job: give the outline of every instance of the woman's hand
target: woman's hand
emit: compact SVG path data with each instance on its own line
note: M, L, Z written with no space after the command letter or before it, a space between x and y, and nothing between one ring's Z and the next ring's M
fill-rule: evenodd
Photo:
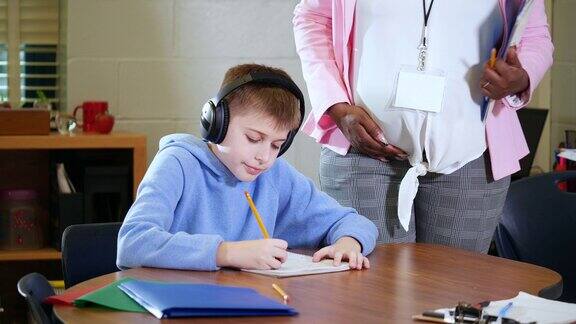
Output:
M344 135L350 142L353 147L357 149L362 153L371 157L382 161L386 161L391 158L402 160L406 159L407 155L405 152L394 146L388 144L380 128L363 108L345 103L338 103L329 108L327 112L337 125Z
M498 100L510 95L518 94L526 90L529 86L529 78L527 73L522 67L518 58L515 46L508 49L506 60L498 59L493 68L490 68L487 63L484 68L484 72L480 80L480 86L483 95L492 99Z

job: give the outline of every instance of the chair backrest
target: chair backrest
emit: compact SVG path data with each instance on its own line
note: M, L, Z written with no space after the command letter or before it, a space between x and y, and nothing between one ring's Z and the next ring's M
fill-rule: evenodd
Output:
M576 193L559 191L556 182L576 177L576 170L567 172L551 173L525 178L511 183L501 219L495 234L495 240L499 256L542 266L555 270L563 276L563 293L559 300L576 302Z
M51 305L45 304L43 302L46 297L54 295L55 293L48 281L44 276L38 273L30 273L20 279L17 284L18 291L26 300L29 306L30 312L35 323L47 324L54 323L54 318Z
M68 226L63 233L62 242L62 264L65 286L67 288L84 281L98 276L114 272L119 270L116 265L117 245L117 238L121 223L118 222L114 223L105 223L83 224Z

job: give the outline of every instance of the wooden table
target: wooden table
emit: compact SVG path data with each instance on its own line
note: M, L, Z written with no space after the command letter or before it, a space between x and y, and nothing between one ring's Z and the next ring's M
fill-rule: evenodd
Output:
M294 317L203 318L199 322L249 323L253 322L294 323L399 323L412 322L411 316L430 309L453 306L459 301L475 302L512 298L520 291L556 298L561 294L562 280L558 273L542 267L442 246L423 244L389 244L379 246L370 257L372 269L367 270L278 279L231 270L212 272L183 271L146 268L131 269L95 278L70 288L71 290L87 286L101 286L124 277L169 281L200 283L210 283L251 287L272 298L281 300L271 287L271 283L278 282L291 297L291 304L300 314ZM68 306L55 306L55 314L66 323L156 323L161 322L150 314L119 312L93 308L80 309Z

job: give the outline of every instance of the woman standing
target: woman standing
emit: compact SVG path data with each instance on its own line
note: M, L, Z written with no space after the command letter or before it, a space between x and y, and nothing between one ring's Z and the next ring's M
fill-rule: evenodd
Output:
M519 160L529 152L515 111L527 104L533 91L551 64L553 48L548 30L543 0L536 0L518 48L507 48L507 55L492 66L488 63L491 49L507 43L509 35L508 25L518 12L521 0L485 0L481 1L435 0L304 0L295 8L294 27L297 48L313 107L302 130L323 145L320 164L320 182L323 189L344 205L352 206L375 223L380 231L379 242L426 242L443 244L483 252L487 251L501 213L512 173L519 170ZM495 108L484 117L485 97L496 100Z

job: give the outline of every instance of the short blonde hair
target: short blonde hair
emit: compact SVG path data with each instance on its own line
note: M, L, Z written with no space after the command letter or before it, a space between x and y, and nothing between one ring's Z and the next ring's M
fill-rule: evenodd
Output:
M298 98L290 91L280 87L263 84L253 83L248 83L238 88L226 96L230 111L231 116L234 114L241 114L249 109L253 112L260 113L264 115L272 117L276 122L276 129L295 129L299 127L301 119L300 106ZM288 74L281 69L257 64L243 64L232 67L225 74L221 87L222 88L227 84L249 73L259 72L272 73L280 75L288 79L292 80Z

